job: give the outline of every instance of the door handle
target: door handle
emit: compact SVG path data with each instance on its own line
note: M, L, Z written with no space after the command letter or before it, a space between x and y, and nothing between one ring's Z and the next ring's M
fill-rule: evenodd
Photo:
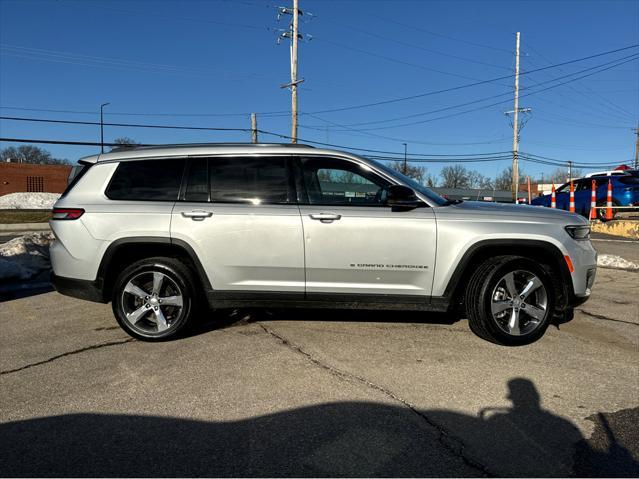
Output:
M341 215L333 213L319 213L315 214L311 214L309 215L311 219L320 221L323 223L329 223L335 220L339 220L341 219Z
M194 210L190 212L182 212L181 215L186 218L190 218L194 221L202 221L206 218L211 217L214 213L201 210Z

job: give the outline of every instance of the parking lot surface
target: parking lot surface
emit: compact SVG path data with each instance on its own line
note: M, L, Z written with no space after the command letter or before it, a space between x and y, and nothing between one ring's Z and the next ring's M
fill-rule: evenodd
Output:
M117 327L109 306L84 302L48 292L0 303L1 350L0 361L0 471L3 475L124 476L434 476L639 476L639 321L636 272L600 269L592 299L578 308L573 321L550 329L540 341L526 347L506 348L483 341L470 332L466 321L428 313L315 310L210 312L191 336L166 343L145 343L131 339Z

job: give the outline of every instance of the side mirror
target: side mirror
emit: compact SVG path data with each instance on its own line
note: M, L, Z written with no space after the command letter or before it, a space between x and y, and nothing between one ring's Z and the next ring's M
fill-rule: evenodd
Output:
M409 187L402 185L393 185L388 190L386 203L394 209L392 210L408 210L416 208L423 204L422 202L417 196L414 190Z

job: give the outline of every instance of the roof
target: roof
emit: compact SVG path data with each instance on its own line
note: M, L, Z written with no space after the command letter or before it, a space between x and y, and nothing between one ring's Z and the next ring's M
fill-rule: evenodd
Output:
M82 158L80 161L88 163L134 158L181 156L192 156L212 154L230 154L260 152L264 152L276 154L290 154L291 149L299 150L320 151L309 145L303 144L277 143L197 143L193 144L174 144L139 146L126 146L115 148L109 152Z

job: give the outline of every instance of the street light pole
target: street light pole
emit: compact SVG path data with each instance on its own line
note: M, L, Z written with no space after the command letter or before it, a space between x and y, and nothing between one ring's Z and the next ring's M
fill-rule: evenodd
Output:
M406 175L407 173L407 143L403 143L404 147L404 161L403 174Z
M100 107L100 136L101 142L100 140L101 146L101 153L104 153L104 148L103 127L103 108L111 103L102 103Z

